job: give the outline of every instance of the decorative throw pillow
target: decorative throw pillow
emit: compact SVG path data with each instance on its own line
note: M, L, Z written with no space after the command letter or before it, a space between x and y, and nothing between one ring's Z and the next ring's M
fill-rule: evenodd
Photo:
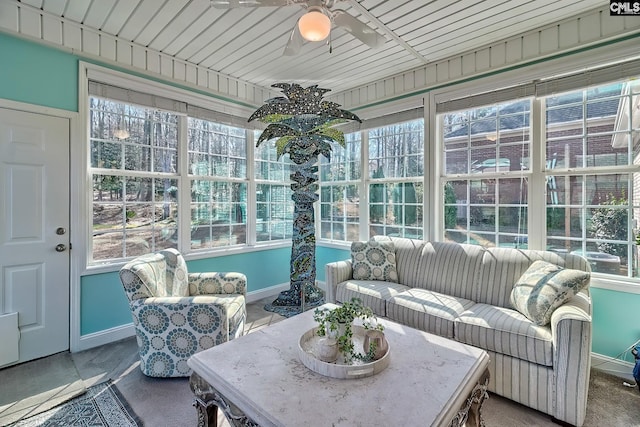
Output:
M590 273L580 270L566 269L545 261L540 260L533 262L518 280L511 293L510 300L513 307L537 325L543 326L549 324L553 312L584 288L590 282Z
M396 268L395 247L392 241L370 241L366 242L353 242L351 246L353 277L356 280L378 280L383 281L398 282L398 277Z

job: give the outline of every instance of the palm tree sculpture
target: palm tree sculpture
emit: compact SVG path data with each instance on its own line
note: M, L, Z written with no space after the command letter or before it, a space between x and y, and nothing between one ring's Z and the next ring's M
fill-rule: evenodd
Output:
M362 121L354 114L339 108L338 104L323 100L323 95L330 90L312 86L304 88L297 84L278 83L271 86L281 89L286 97L278 97L267 100L265 104L252 114L248 121L258 120L268 125L257 140L256 148L263 142L277 138L276 145L278 159L287 152L292 162L290 177L294 209L292 247L290 265L290 289L283 291L273 303L265 305L265 309L287 316L302 312L303 306L312 307L321 304L324 300L322 292L315 285L316 272L315 251L315 227L314 204L319 198L317 192L318 155L321 154L330 160L331 142L336 142L345 147L344 133L330 126L350 120Z

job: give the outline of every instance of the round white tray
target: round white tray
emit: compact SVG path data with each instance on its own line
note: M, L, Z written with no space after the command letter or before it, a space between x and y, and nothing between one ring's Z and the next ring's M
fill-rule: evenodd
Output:
M390 349L379 359L372 362L365 363L359 360L354 360L352 365L344 364L343 356L339 354L337 362L331 363L321 361L314 353L316 350L318 341L324 337L317 336L317 326L303 334L299 341L299 356L303 364L312 371L325 376L341 379L349 379L362 378L372 376L382 371L388 366L390 359L389 355ZM356 351L363 352L363 347L365 330L362 326L352 325L354 347Z

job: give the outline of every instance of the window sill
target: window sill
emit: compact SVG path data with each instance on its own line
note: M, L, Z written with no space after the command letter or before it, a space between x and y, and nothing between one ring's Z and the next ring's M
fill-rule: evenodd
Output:
M320 240L317 242L318 246L331 248L345 250L350 250L351 246L351 242L343 241L345 242L339 241L324 240Z
M640 294L640 282L637 280L626 278L615 279L611 277L605 277L596 275L592 276L590 286L593 288L610 290L619 292L623 292L633 294Z
M194 251L184 254L185 260L187 261L227 256L274 249L287 248L291 247L291 240L283 240L285 241L259 243L253 246L240 245L233 247L225 247L213 250L200 250ZM80 275L83 276L119 271L125 264L133 258L101 264L88 265Z

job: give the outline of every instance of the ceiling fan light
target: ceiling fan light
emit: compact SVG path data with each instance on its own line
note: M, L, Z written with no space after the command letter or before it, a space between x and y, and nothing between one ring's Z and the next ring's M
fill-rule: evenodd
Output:
M305 14L299 19L298 24L299 31L303 38L309 41L321 41L327 38L331 29L331 22L328 16L321 12L314 10Z
M113 132L113 136L118 139L122 140L123 139L129 138L130 135L128 131L125 129L118 128Z

